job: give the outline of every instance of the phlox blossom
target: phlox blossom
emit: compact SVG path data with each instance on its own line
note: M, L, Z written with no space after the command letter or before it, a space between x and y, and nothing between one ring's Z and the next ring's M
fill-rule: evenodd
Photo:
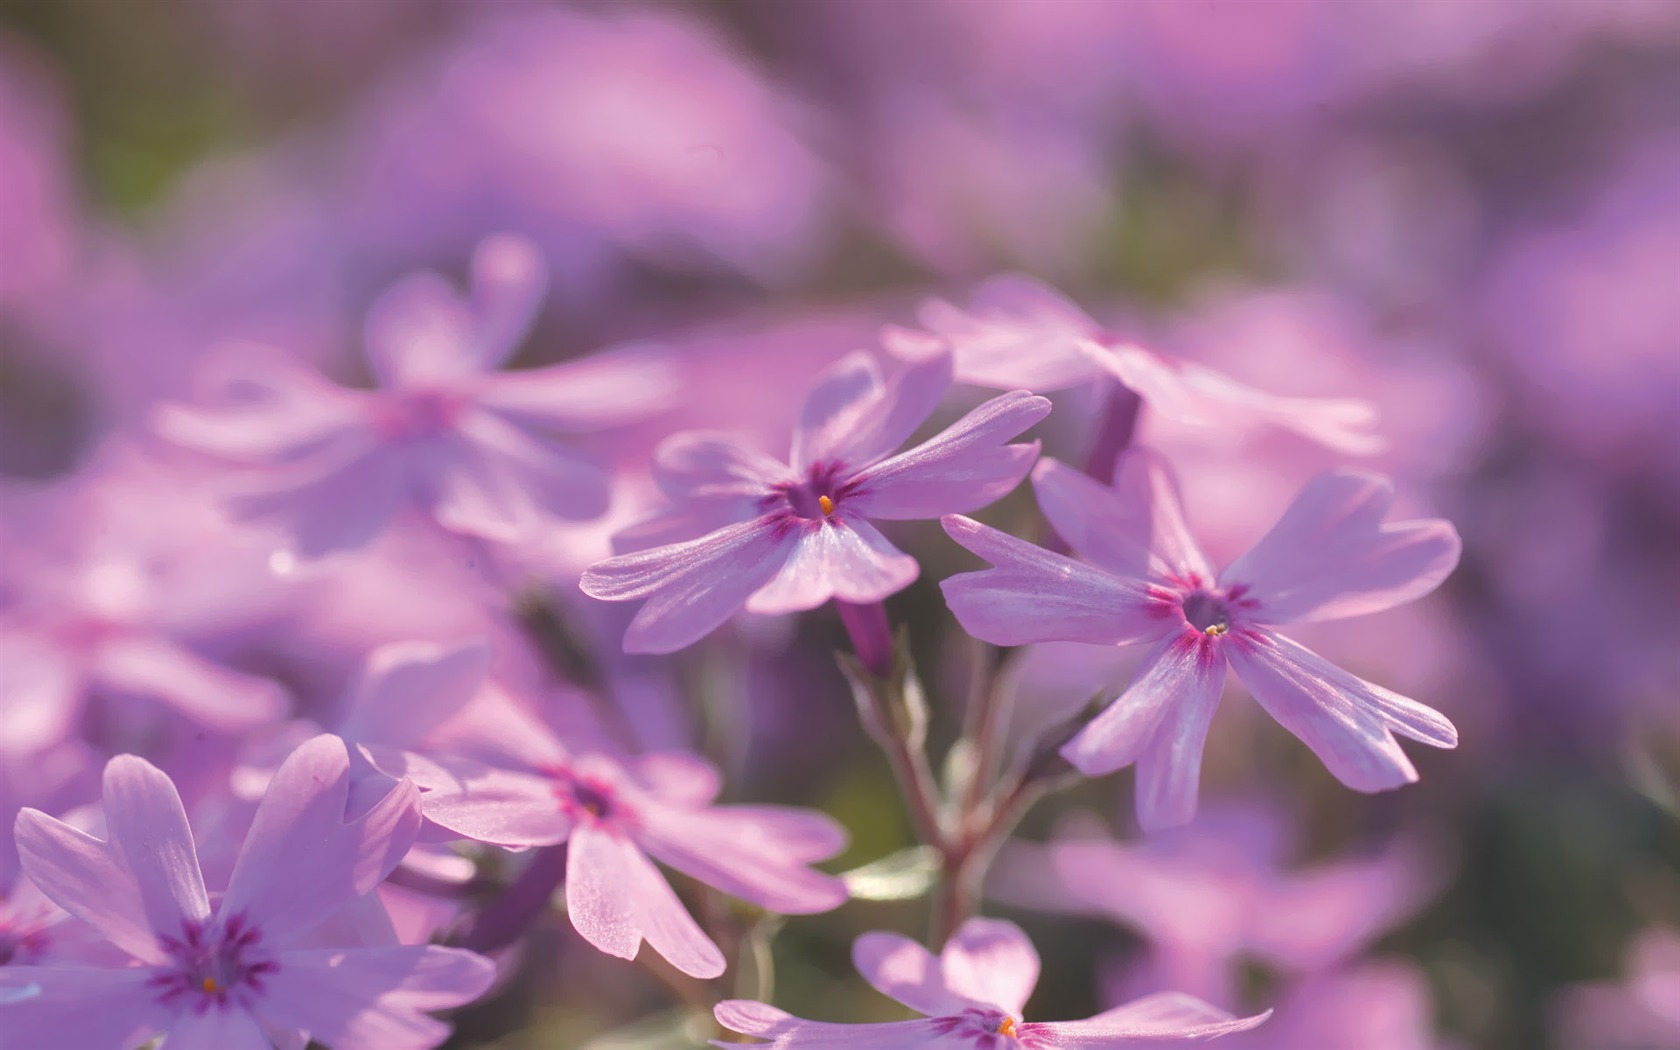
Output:
M1447 718L1418 702L1357 678L1276 631L1282 624L1336 619L1376 612L1422 597L1442 582L1458 562L1461 541L1450 523L1439 520L1384 523L1393 492L1385 478L1350 472L1329 473L1309 482L1269 533L1222 572L1215 573L1188 530L1167 465L1153 454L1136 448L1120 458L1111 489L1055 461L1045 460L1033 473L1040 507L1055 530L1087 563L1037 547L958 515L943 519L948 534L995 568L951 577L943 585L948 604L966 631L1001 646L1061 640L1112 645L1153 644L1131 685L1061 750L1086 775L1102 775L1136 762L1138 818L1149 829L1186 823L1195 813L1203 743L1230 667L1268 713L1311 748L1340 781L1360 791L1384 791L1418 779L1394 733L1438 747L1456 747L1457 732Z
M350 793L349 759L341 740L321 735L301 745L279 769L260 805L218 905L213 910L180 796L168 776L135 755L118 755L105 768L103 801L108 838L98 839L33 809L21 810L15 824L22 867L43 894L133 958L126 968L50 965L0 967L0 1050L80 1050L87 1047L139 1047L161 1034L169 1047L257 1050L315 1040L341 1050L435 1047L450 1029L426 1013L467 1003L485 992L495 974L488 960L469 952L436 946L322 947L310 937L333 915L373 890L408 851L421 825L413 784L400 784L353 819L346 819Z
M860 974L877 990L927 1017L912 1021L863 1024L817 1022L795 1017L762 1002L726 999L714 1009L716 1020L728 1030L769 1039L768 1050L1032 1050L1097 1050L1196 1041L1251 1028L1266 1020L1267 1013L1241 1019L1192 997L1176 993L1155 994L1080 1021L1026 1022L1021 1012L1038 979L1041 960L1021 929L1007 921L973 918L962 925L937 957L919 944L895 933L868 932L854 942L853 961ZM713 1046L728 1048L739 1044L714 1041Z
M935 411L952 380L950 354L938 348L911 359L887 382L871 354L852 352L821 375L806 398L786 463L713 432L676 434L656 451L655 479L673 506L623 537L624 546L662 545L605 560L587 570L580 583L585 594L604 600L647 599L624 634L626 652L665 653L685 648L741 610L772 614L812 609L832 599L853 604L875 603L911 584L919 565L880 534L870 519L922 519L990 504L1016 486L1038 456L1038 443L1005 444L1049 413L1049 400L1018 390L987 401L926 442L895 452Z

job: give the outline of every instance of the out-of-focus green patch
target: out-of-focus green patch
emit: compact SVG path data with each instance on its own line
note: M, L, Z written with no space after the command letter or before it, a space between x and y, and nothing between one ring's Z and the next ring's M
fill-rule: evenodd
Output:
M859 867L913 844L911 832L891 773L883 759L876 759L853 770L836 782L822 808L846 827L850 835L849 847L835 862L843 870Z

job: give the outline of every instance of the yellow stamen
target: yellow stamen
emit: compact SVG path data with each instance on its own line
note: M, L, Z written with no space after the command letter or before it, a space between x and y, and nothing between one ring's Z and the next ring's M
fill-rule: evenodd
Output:
M999 1034L1012 1038L1017 1037L1016 1022L1012 1017L1006 1016L996 1031Z
M828 495L821 495L818 502L825 517L832 515L835 506L833 501Z
M1204 633L1210 637L1216 637L1224 635L1228 632L1228 625L1221 623L1216 623L1210 625L1204 629Z
M203 980L201 985L202 989L205 993L216 993L219 989L218 984L214 978L206 976Z

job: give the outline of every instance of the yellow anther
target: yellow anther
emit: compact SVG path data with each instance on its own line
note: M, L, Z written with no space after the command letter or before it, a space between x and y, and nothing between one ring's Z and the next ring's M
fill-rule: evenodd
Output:
M821 495L818 502L825 517L832 515L835 506L833 501L828 495Z
M1006 1016L997 1029L997 1033L1014 1039L1017 1036L1016 1021L1011 1017Z
M219 986L216 980L212 977L206 976L201 983L202 990L206 993L214 993L219 990Z
M1224 635L1228 632L1228 625L1221 623L1213 623L1204 629L1204 633L1210 637L1216 637Z

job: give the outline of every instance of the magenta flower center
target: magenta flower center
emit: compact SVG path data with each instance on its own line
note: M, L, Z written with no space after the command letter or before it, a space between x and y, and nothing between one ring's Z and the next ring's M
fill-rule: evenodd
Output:
M1210 591L1199 589L1185 595L1182 602L1182 611L1187 623L1204 634L1215 637L1225 634L1231 627L1234 617L1232 608L1224 596Z
M836 464L817 464L812 467L806 480L802 482L788 482L775 486L773 494L763 501L766 513L781 510L795 517L809 521L820 522L833 516L854 487L851 483L841 481L842 466Z
M977 1050L1011 1050L1040 1047L1044 1045L1032 1030L1034 1026L1026 1025L1002 1011L968 1008L959 1015L932 1019L936 1030L942 1035L954 1035L967 1038Z
M587 820L592 822L625 820L629 815L611 785L589 777L580 777L564 770L551 770L550 774L555 777L554 794L563 813L575 820Z
M261 993L265 977L278 969L278 963L262 948L260 931L246 923L243 915L236 915L221 926L184 921L182 938L160 937L160 942L170 957L170 965L147 983L156 990L159 1002L170 1007L190 1007L201 1014L213 1007L221 1009L234 1005L247 1009Z
M423 390L386 391L375 401L372 409L374 429L379 436L388 441L403 441L435 436L449 432L456 424L467 406L460 397L448 391Z

